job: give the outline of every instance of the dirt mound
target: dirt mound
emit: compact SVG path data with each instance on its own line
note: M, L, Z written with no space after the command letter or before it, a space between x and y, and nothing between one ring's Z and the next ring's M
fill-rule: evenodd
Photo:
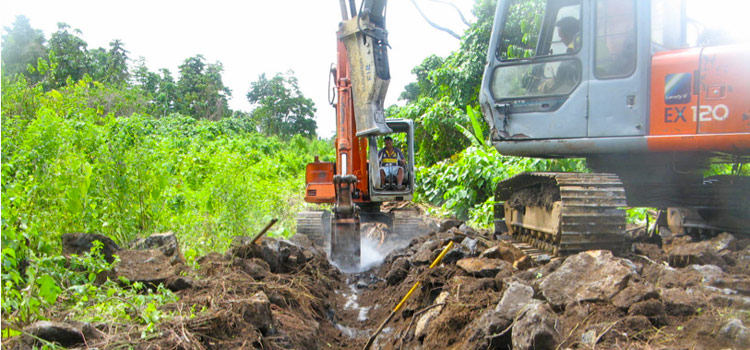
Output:
M532 256L507 241L497 240L486 233L475 231L456 221L445 221L438 230L411 240L405 247L389 253L378 267L356 274L344 274L330 264L322 250L265 237L259 244L242 244L242 239L224 254L213 253L200 258L197 271L179 264L172 266L166 256L159 259L157 282L164 280L179 295L179 301L162 307L176 316L142 338L142 326L130 325L99 327L96 338L86 338L86 346L112 350L128 344L137 349L360 349L368 338L418 280L421 284L378 337L372 349L746 349L750 343L750 239L725 234L698 243L687 237L670 237L661 244L637 243L627 256L615 256L607 251L588 251L562 259L536 254ZM437 267L428 267L450 241L455 244ZM163 254L158 248L122 255L134 257ZM24 348L20 342L2 344L14 348ZM138 274L151 275L144 267ZM394 238L388 232L384 241Z

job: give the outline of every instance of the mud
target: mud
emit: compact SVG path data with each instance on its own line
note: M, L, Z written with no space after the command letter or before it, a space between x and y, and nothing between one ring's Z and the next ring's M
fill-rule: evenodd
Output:
M525 188L514 192L506 203L516 210L521 210L526 206L533 206L542 207L548 210L552 208L554 203L561 200L561 197L559 188L556 184L544 182L539 186Z

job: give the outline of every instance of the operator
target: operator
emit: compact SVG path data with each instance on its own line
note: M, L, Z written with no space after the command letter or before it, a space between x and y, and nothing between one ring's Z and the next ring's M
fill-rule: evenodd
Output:
M378 156L380 166L381 188L385 187L385 180L387 176L395 175L397 179L397 189L401 190L404 188L402 184L404 176L404 167L406 164L405 158L402 152L398 148L394 148L392 139L389 135L384 138L385 147L379 151Z
M558 35L563 43L566 47L566 53L573 53L580 45L579 25L579 21L572 17L568 16L563 18L558 21L555 25L557 27Z
M539 90L544 93L567 93L577 84L580 75L578 65L572 60L565 60L560 63L552 78L544 82L539 86ZM567 55L573 54L580 46L580 42L579 21L572 17L564 17L555 24L558 35L565 46Z

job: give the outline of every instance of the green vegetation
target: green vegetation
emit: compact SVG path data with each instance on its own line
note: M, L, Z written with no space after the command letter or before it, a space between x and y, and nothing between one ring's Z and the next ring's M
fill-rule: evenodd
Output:
M305 111L292 108L287 113L300 116L306 123L268 132L257 122L269 117L261 106L248 113L229 110L225 102L231 92L221 83L222 63L207 64L200 54L184 61L176 78L167 70L151 73L140 60L129 70L127 52L119 40L112 41L110 49L88 49L79 32L62 23L48 42L20 16L2 37L2 308L3 322L15 330L32 321L49 317L56 310L67 310L69 318L85 321L135 321L149 330L166 315L157 308L176 299L174 295L162 288L150 292L137 283L97 280L97 276L110 267L95 250L90 256L66 258L60 256L60 237L65 232L103 233L122 245L151 233L169 231L177 232L187 261L211 251L224 251L233 236L256 234L272 217L281 219L273 234L288 236L295 231L295 213L303 207L305 165L316 155L332 160L333 147L330 141L315 139L314 105L291 84L296 94L289 104L304 102ZM265 102L268 91L254 91L254 98ZM290 73L283 82L297 82ZM285 96L273 96L282 103Z

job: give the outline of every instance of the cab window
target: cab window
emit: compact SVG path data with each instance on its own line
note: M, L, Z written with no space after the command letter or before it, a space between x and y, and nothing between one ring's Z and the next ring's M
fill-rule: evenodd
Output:
M575 53L580 49L581 39L580 35L581 29L581 6L578 0L569 1L517 0L512 0L508 6L507 16L496 55L499 60L527 59L542 56L558 55Z
M635 0L598 0L596 4L596 24L595 73L596 78L613 78L629 76L635 70L636 58L636 35Z
M498 59L505 62L494 70L492 81L492 91L494 99L538 97L569 94L581 81L581 62L575 55L581 48L581 0L511 0L508 6L506 19L496 54Z

